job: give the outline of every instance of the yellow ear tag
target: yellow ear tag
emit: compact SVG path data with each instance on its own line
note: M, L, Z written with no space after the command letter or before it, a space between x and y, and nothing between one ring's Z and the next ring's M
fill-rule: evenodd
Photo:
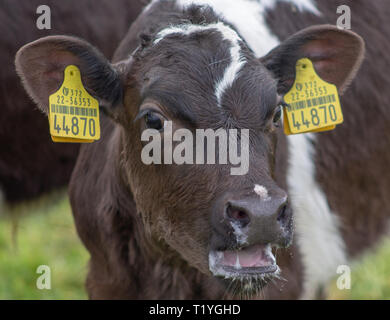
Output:
M313 132L319 132L333 130L339 124L343 123L343 116L336 86L325 81L320 78L315 71L312 63L308 58L304 58L297 61L296 68L296 79L290 91L284 96L284 100L287 105L284 109L284 131L286 135Z
M80 71L75 65L68 65L64 71L64 80L60 89L49 97L49 117L50 133L54 142L86 143L90 143L100 139L99 105L97 100L95 99L87 92L82 83Z

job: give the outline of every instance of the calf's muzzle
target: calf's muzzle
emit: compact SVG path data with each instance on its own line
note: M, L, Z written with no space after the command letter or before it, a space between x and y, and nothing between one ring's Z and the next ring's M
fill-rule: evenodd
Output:
M288 245L291 241L292 227L292 211L288 201L287 194L279 188L275 188L265 196L261 197L256 194L248 196L236 197L231 194L226 194L216 201L215 208L212 215L212 226L214 233L212 239L212 248L220 250L243 247L259 244L269 244L284 247Z

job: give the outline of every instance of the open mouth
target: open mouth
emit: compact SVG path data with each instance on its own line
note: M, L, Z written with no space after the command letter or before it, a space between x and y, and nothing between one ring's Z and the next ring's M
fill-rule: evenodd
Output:
M276 276L279 272L279 268L276 263L276 261L271 249L271 245L255 245L235 250L215 251L210 251L209 256L209 268L214 276L222 277L228 279L246 278L257 277Z

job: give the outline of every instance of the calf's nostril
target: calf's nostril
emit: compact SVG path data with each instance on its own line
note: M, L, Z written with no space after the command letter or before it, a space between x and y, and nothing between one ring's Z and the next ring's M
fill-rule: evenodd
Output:
M228 218L236 222L239 222L242 227L246 226L250 222L250 218L248 214L243 210L239 208L235 208L235 207L229 204L226 209L226 213Z

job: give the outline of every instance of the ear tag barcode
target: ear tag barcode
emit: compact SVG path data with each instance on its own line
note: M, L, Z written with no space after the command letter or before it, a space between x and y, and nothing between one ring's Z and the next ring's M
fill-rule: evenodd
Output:
M304 58L297 61L296 68L296 76L295 81L291 89L284 97L284 101L286 105L284 109L284 131L286 135L313 132L319 132L333 130L339 124L343 123L343 116L336 86L325 81L320 78L315 71L312 63L308 58Z
M100 139L99 105L97 100L95 99L87 92L82 83L80 71L75 65L68 65L64 71L64 80L60 89L49 97L49 117L50 133L54 142L87 143L93 142Z

